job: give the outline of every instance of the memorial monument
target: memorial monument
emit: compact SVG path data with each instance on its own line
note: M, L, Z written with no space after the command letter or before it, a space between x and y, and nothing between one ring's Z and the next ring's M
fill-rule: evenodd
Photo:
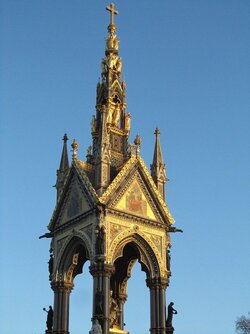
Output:
M42 237L51 238L51 244L49 266L49 277L54 295L53 318L53 329L49 322L48 330L54 334L69 334L69 325L70 295L74 285L74 278L81 273L86 261L90 261L89 270L93 278L93 302L92 327L89 333L122 334L128 333L124 328L124 305L127 299L127 285L134 265L137 260L146 275L146 284L150 292L150 334L166 334L166 292L171 274L170 267L170 250L171 244L170 233L180 231L173 227L174 221L165 201L166 168L162 154L159 128L155 132L155 145L152 164L149 171L140 155L141 139L138 134L132 144L128 142L132 115L126 111L126 85L122 77L122 61L119 55L119 46L114 19L118 12L112 4L106 8L110 14L105 50L105 56L101 61L101 81L97 83L96 100L96 111L91 121L92 146L87 149L86 161L78 157L78 144L75 138L72 143L72 160L70 165L67 150L67 134L63 139L63 149L56 182L57 202L47 232ZM155 122L160 122L155 111Z

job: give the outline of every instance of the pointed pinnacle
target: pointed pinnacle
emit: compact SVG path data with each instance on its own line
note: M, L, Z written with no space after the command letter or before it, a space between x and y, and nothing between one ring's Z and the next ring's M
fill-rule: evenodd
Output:
M160 136L160 131L157 127L154 133L156 137L155 144L154 154L153 159L153 165L157 166L159 164L164 164L163 159L161 148L159 136Z
M62 139L64 142L65 144L68 140L68 138L66 133L65 132L63 139Z
M65 132L63 139L64 142L63 147L61 158L60 164L59 171L63 172L67 170L69 167L68 157L67 148L67 142L68 138L66 133Z

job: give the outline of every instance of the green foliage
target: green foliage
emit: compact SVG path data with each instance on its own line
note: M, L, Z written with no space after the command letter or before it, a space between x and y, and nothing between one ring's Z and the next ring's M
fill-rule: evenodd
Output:
M250 313L248 313L248 316L242 316L237 319L235 323L235 328L237 333L242 334L250 334Z

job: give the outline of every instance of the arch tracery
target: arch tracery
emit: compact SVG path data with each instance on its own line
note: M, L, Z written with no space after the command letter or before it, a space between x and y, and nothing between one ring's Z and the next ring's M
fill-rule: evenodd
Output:
M128 243L133 242L137 245L140 256L140 262L147 267L151 277L160 275L164 276L166 274L163 268L161 257L157 248L150 238L136 226L132 227L134 228L127 229L118 234L112 242L110 246L109 254L108 252L107 257L107 261L113 264L118 257L122 257L124 248Z
M72 235L68 237L61 249L56 261L54 269L55 272L67 277L71 276L72 279L78 274L82 273L82 269L84 264L87 260L91 260L92 251L89 239L86 235L78 231L74 231Z

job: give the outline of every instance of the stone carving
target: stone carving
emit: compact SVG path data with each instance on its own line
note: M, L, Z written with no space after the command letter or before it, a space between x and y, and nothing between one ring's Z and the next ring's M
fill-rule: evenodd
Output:
M168 306L168 314L166 322L166 327L172 327L173 314L177 314L177 312L173 307L174 303L172 301Z
M160 253L161 253L162 249L162 238L160 236L152 235L151 234L151 238L157 248Z
M111 329L114 325L118 325L118 321L119 307L117 302L113 297L113 291L110 291L110 327Z
M106 235L104 226L100 227L98 226L96 229L96 254L101 255L103 255L105 251L105 233Z
M99 323L98 319L94 319L94 320L91 330L90 329L89 334L102 334L102 329L100 324Z
M113 116L113 125L116 127L118 127L118 124L120 119L120 115L121 113L119 104L117 104L114 111Z
M53 306L49 306L49 310L46 310L46 308L43 308L44 311L47 312L47 319L46 323L47 327L47 330L51 331L53 327L53 312L54 314L52 307Z
M53 254L50 254L50 258L48 262L49 277L50 282L52 280L53 268L54 259Z
M129 112L127 115L126 113L125 120L125 131L129 132L130 131L131 123L131 116Z
M168 271L170 271L170 265L171 259L170 250L167 250L166 259L166 266Z
M91 125L91 129L92 133L96 132L96 120L94 115L92 116Z
M112 115L112 110L110 107L107 112L107 121L106 119L107 123L107 124L111 124L112 122L112 117L113 113Z
M116 35L112 34L108 37L110 38L107 38L106 43L106 50L112 49L117 50L118 50L118 41Z
M105 81L106 81L106 76L109 71L110 79L112 79L113 74L115 79L120 76L122 69L122 61L120 57L118 57L118 55L114 53L110 53L107 57L102 59L101 66L102 79Z
M95 313L99 315L102 314L103 314L103 299L104 297L102 292L98 287L95 297Z

